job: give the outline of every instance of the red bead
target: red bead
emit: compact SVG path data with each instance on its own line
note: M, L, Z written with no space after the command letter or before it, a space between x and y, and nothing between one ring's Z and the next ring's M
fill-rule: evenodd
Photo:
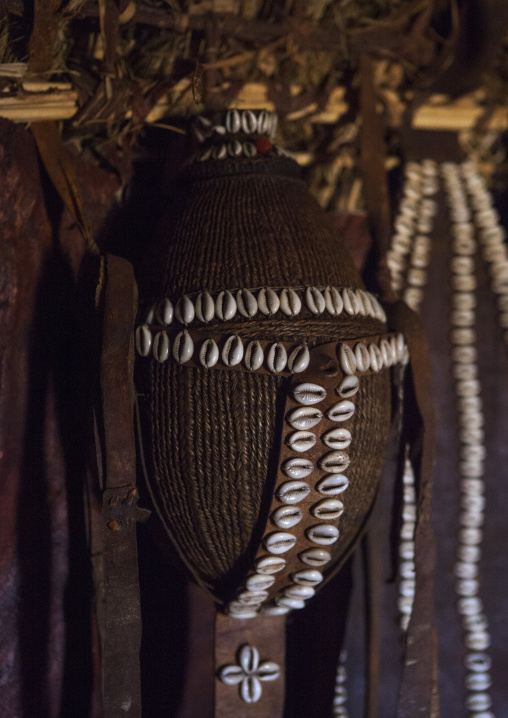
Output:
M259 138L256 142L256 148L258 153L262 155L266 155L273 149L273 145L271 141L267 138Z

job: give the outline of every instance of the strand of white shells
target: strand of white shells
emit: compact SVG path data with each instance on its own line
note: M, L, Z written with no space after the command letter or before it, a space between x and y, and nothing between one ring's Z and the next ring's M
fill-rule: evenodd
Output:
M386 314L376 297L367 291L359 289L328 287L321 288L310 286L305 288L287 288L277 289L266 287L255 289L223 290L213 295L206 290L195 295L183 295L174 303L168 298L164 298L150 307L145 316L143 323L168 326L175 322L188 326L195 321L206 325L216 319L220 321L230 321L239 316L250 320L257 315L268 318L277 315L286 318L293 318L299 315L304 304L313 315L318 316L325 313L335 318L343 314L351 316L369 316L386 324Z
M286 437L286 444L296 454L284 461L281 468L287 479L277 489L276 495L281 505L271 514L271 522L278 530L269 532L262 541L268 554L257 559L255 572L250 574L235 599L229 603L226 610L232 616L243 619L255 617L261 609L264 615L282 615L305 606L305 601L315 595L315 587L324 579L318 568L331 561L331 554L324 548L338 541L339 529L329 522L339 518L344 510L343 502L336 498L348 488L350 482L344 473L351 463L346 451L352 440L351 432L340 424L351 419L356 409L352 399L359 390L360 379L354 372L367 370L365 362L370 361L370 348L375 347L373 355L378 363L376 372L400 362L406 363L409 355L401 333L390 342L385 339L380 340L380 348L374 344L357 343L354 350L344 343L339 349L339 362L344 375L336 389L340 400L332 404L324 413L316 406L327 398L327 393L323 386L307 382L297 385L293 390L293 397L299 406L290 411L286 421L294 431ZM314 464L306 457L297 455L311 450L319 439L311 430L320 423L325 413L329 420L339 423L337 428L326 431L320 438L327 452L318 460L318 467L327 474L316 483L316 490L323 497L309 508L311 515L320 522L308 528L305 533L308 540L316 546L299 553L302 569L292 574L290 582L272 604L263 607L269 596L268 590L276 583L273 574L285 569L286 560L282 555L296 547L298 538L287 530L302 522L303 512L298 505L312 491L307 479L315 470ZM358 357L364 363L359 367Z
M326 453L318 460L319 468L327 473L315 486L322 498L309 507L310 514L319 522L306 529L305 534L310 543L315 545L299 553L302 569L292 573L287 585L270 604L263 606L269 597L268 589L276 582L273 574L286 568L286 559L283 555L297 547L297 537L288 530L300 523L305 515L298 504L308 496L311 490L308 480L316 468L311 460L297 455L311 449L317 442L316 434L308 430L318 425L325 414L316 406L328 398L324 387L308 382L296 386L293 390L293 398L300 406L290 411L287 420L294 431L287 436L286 443L295 454L284 461L281 468L288 480L279 485L276 492L280 505L271 515L271 522L277 530L268 532L263 539L263 546L268 553L257 559L255 572L248 576L236 599L228 604L227 611L231 616L244 619L255 617L261 609L263 615L279 616L304 608L306 601L315 595L315 588L324 578L319 568L331 561L331 555L327 548L339 539L339 530L331 521L342 516L344 506L337 497L349 487L349 481L343 472L349 467L350 459L345 450L351 444L351 433L339 425L353 416L356 405L350 400L359 390L359 377L348 375L337 386L337 393L341 399L326 410L326 417L339 424L338 428L327 431L322 438Z
M485 185L485 181L478 172L473 161L462 163L461 170L468 191L470 204L474 214L474 218L483 252L483 256L489 268L491 282L490 286L497 299L499 323L503 331L505 344L508 344L508 252L505 244L506 232L499 222L499 214L493 206L492 197Z
M459 416L460 438L460 486L461 490L457 560L454 567L456 580L457 606L464 630L466 679L466 708L471 718L494 718L490 693L491 679L490 675L491 659L487 652L491 639L488 628L488 622L479 593L479 567L485 506L484 460L486 453L483 427L484 421L478 372L475 324L476 289L475 264L476 242L459 166L453 163L444 163L441 168L448 196L453 240L453 256L451 261L452 283L451 339L454 380ZM469 179L471 190L475 185L470 165L466 163L465 174Z
M232 109L225 112L223 123L213 124L206 116L200 116L197 118L193 128L195 136L201 144L211 137L218 137L235 134L258 136L266 136L273 140L277 131L278 119L276 114L267 110L255 111L247 109L242 111L236 109Z
M404 274L408 258L410 258L410 266L407 276L408 287L403 295L405 300L411 307L421 299L421 292L426 280L424 269L428 261L429 243L428 235L432 228L432 221L436 211L436 202L430 198L438 191L437 166L432 160L425 160L421 163L411 162L406 165L403 195L394 225L395 230L387 257L388 266L390 270L393 288L398 291L402 289L404 282Z
M399 554L400 559L399 572L399 594L398 605L400 616L400 626L403 631L407 630L412 613L415 593L415 579L416 575L415 558L416 497L415 492L415 477L410 461L406 458L403 477L403 499L402 524L400 533Z
M347 702L348 696L346 684L347 678L347 674L345 665L347 657L346 649L343 649L340 655L336 675L333 708L333 714L334 718L349 718L349 712L347 708Z
M392 238L388 260L392 278L392 287L398 291L406 284L403 297L407 304L417 312L423 297L423 288L426 282L430 251L430 234L437 209L436 202L430 198L439 189L436 163L431 160L424 160L420 163L412 162L407 164L405 172L404 194L395 224L396 232ZM415 581L414 540L416 516L415 489L415 476L410 462L406 459L403 478L403 505L399 547L400 563L399 597L398 602L401 630L406 631L412 614L415 590ZM409 261L409 266L405 275L407 257Z
M288 371L293 374L301 373L309 367L310 353L306 344L296 345L289 353L282 342L270 343L264 350L259 340L252 340L246 343L237 335L229 335L221 351L216 341L212 338L204 339L200 344L198 357L202 368L212 368L220 362L226 367L235 367L242 363L248 371L256 371L265 366L274 374ZM408 357L407 348L402 333L394 336L379 339L379 343L358 341L353 348L345 344L340 345L339 354L340 367L345 374L352 375L371 371L375 373L399 363L407 363ZM172 347L167 331L157 331L153 337L148 325L141 325L135 331L135 342L137 353L146 359L150 354L160 363L165 363L171 357L180 364L184 364L192 359L196 350L195 344L188 330L184 329L175 336Z

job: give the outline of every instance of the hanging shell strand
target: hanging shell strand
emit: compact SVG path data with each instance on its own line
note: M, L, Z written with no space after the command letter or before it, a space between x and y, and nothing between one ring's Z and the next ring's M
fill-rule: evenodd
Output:
M474 327L476 321L474 288L476 288L475 261L476 242L466 195L461 176L461 169L470 190L483 187L483 183L474 181L476 175L469 162L461 167L448 162L441 167L449 202L453 241L453 256L451 261L452 287L451 335L454 382L460 430L460 486L461 490L458 540L454 570L456 581L457 606L464 631L466 679L466 707L470 718L494 717L490 692L491 680L489 672L491 661L487 651L491 641L487 618L483 611L483 603L479 595L480 583L479 568L485 507L484 461L486 454L483 427L484 421L481 396L481 386L478 377L476 334ZM470 309L456 309L465 300Z
M421 164L414 162L408 163L405 170L403 196L394 225L394 232L387 258L392 280L392 285L395 290L402 290L406 283L403 297L407 304L415 310L420 304L424 287L426 283L426 268L428 263L430 247L429 235L432 230L434 217L438 208L432 197L438 189L437 164L431 160L424 160Z
M459 418L460 439L461 509L454 573L456 580L457 606L464 631L466 683L466 709L470 718L494 718L489 690L491 659L487 652L490 642L488 623L479 594L479 566L485 505L485 484L483 473L485 454L481 389L478 377L476 335L474 330L476 298L475 256L478 236L490 274L491 288L497 299L500 325L508 344L508 255L504 241L506 235L485 185L472 160L461 164L443 163L439 168L445 184L450 217L453 252L450 269L452 274L452 307L450 315L454 382ZM394 288L401 289L405 286L404 298L414 309L418 309L422 300L428 262L429 244L421 242L419 253L413 228L421 219L416 214L420 203L438 189L434 162L426 159L420 163L409 163L406 169L406 182L398 220L393 238L389 258ZM406 630L410 619L414 597L414 532L416 516L414 477L410 464L405 462L403 520L399 550L401 560L399 594L400 625ZM426 175L429 179L426 192L420 192L419 188ZM419 228L429 233L431 229L429 222ZM436 208L428 204L428 215ZM412 261L409 270L406 263L409 256ZM421 273L411 273L416 267Z

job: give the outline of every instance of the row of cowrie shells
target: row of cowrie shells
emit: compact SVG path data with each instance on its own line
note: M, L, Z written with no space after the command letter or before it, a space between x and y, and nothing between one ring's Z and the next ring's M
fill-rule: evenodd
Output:
M317 492L326 497L309 507L311 515L324 523L314 525L306 530L307 538L321 548L309 549L300 554L300 561L319 568L331 560L331 555L324 547L335 543L339 537L339 529L330 522L341 517L345 505L336 497L347 489L349 482L343 472L349 467L350 461L348 454L344 451L351 443L351 435L348 429L339 428L326 431L321 439L326 448L333 450L324 454L318 461L319 468L327 473L316 485ZM303 513L297 504L310 494L310 486L306 480L316 468L308 458L294 456L284 461L281 469L291 480L280 484L277 495L282 504L272 515L272 521L278 528L287 529L303 520ZM297 452L310 450L317 442L317 436L307 429L318 425L324 414L316 406L326 398L326 390L319 385L307 382L293 388L293 396L302 406L291 411L286 418L289 425L297 430L287 436L286 443L291 449ZM275 600L275 605L265 607L264 614L276 615L304 607L306 601L315 594L314 586L322 581L321 571L315 569L299 571L292 575L293 583L289 584ZM359 378L348 374L339 384L336 390L342 400L333 405L325 412L328 419L341 423L351 418L355 409L354 403L344 397L353 397L359 389ZM270 535L265 540L265 548L271 552ZM300 576L303 572L307 577L303 585Z
M333 714L334 718L349 718L349 712L347 708L347 702L348 696L346 684L347 678L347 674L345 665L347 657L347 652L345 648L340 652L339 660L336 672L333 705Z
M399 594L398 605L400 616L399 622L402 630L406 631L412 614L415 592L415 578L416 574L415 563L415 538L416 516L415 477L410 461L406 458L403 477L403 498L402 523L400 532L399 553L400 560L399 565Z
M494 208L491 196L485 186L483 178L478 174L474 163L464 163L461 169L469 193L470 203L474 212L474 220L479 232L484 258L489 268L491 280L491 288L497 298L500 325L503 331L505 343L508 343L508 253L505 243L506 233L499 223L499 214Z
M341 344L339 351L339 361L342 372L348 376L354 376L357 372L362 373L370 370L376 373L380 371L384 368L388 368L396 364L401 363L405 364L408 360L408 351L402 334L398 334L389 339L385 338L380 339L379 344L372 342L368 344L359 341L352 349L348 344Z
M256 145L251 142L240 142L238 139L227 143L214 145L206 149L199 157L199 161L207 161L212 159L217 160L223 160L229 157L237 158L242 156L250 158L255 157L258 153Z
M194 133L199 142L202 143L212 136L222 136L240 133L244 135L267 136L273 140L277 131L278 119L276 114L265 110L258 111L230 109L225 114L223 124L214 124L207 118L203 116L199 116L194 125Z
M246 345L238 335L232 335L227 338L221 352L216 341L210 338L203 341L199 350L199 363L205 368L212 368L221 360L224 366L230 367L239 366L242 362L249 371L256 371L264 365L273 373L279 373L287 370L294 374L303 372L307 369L310 359L309 348L305 345L298 345L288 354L284 344L277 342L273 343L267 347L265 352L260 342L256 340L249 341ZM135 338L136 350L140 356L146 357L151 354L160 363L164 363L172 356L178 363L183 364L192 359L195 349L194 342L187 329L178 333L174 340L172 350L168 334L163 330L152 336L149 325L141 325L136 329Z
M309 287L304 289L284 288L277 291L273 288L265 287L258 290L242 289L235 292L223 289L214 297L207 291L200 292L194 300L188 295L181 296L174 306L168 297L150 307L144 319L144 324L157 324L168 326L174 321L187 326L196 320L206 325L215 319L222 321L232 321L238 314L245 318L251 319L259 313L267 317L272 317L280 312L287 317L296 317L300 312L304 303L311 313L316 316L327 313L335 318L343 313L353 316L369 316L385 323L386 315L377 298L369 292L359 289L327 287L323 288Z
M306 537L317 547L306 549L298 555L302 563L309 566L292 574L290 583L271 605L266 605L262 610L263 615L283 615L292 610L304 608L305 602L314 595L316 586L322 581L322 573L317 569L330 561L332 556L325 547L334 543L339 537L339 530L328 522L341 516L344 509L342 502L336 497L348 488L349 482L342 472L349 466L349 458L344 449L351 444L351 434L347 429L338 428L327 431L322 438L325 447L334 449L325 454L318 462L321 469L329 473L318 482L316 489L324 497L308 509L313 517L322 522L309 527L306 531ZM303 520L303 510L297 505L308 496L312 488L306 480L316 468L309 458L295 456L283 461L282 470L289 479L279 486L276 495L281 504L271 515L271 521L279 531L269 532L262 542L268 554L258 559L256 563L256 571L248 577L236 600L230 602L227 608L229 615L240 618L255 617L268 597L268 589L276 582L273 574L286 568L286 560L282 555L294 548L297 541L296 536L288 531ZM323 412L314 406L326 399L327 393L323 386L307 382L294 387L293 398L302 405L291 410L286 418L288 423L295 431L287 436L286 444L297 453L307 451L316 444L315 433L305 430L317 426L324 416ZM352 417L355 407L351 401L343 399L345 395L352 396L360 389L358 377L346 376L337 388L337 393L342 400L327 409L326 416L332 420L340 423Z
M491 684L490 670L491 660L486 651L491 643L487 618L483 612L483 605L479 595L479 567L485 506L484 463L486 452L483 436L483 416L474 332L475 312L474 295L462 292L455 282L456 277L470 279L473 285L475 268L473 259L476 248L473 232L468 229L469 215L462 210L468 203L463 187L460 168L452 163L447 163L442 169L450 202L456 202L460 211L450 211L455 240L451 266L453 277L452 314L453 370L459 415L461 491L457 559L454 566L455 588L458 599L458 608L465 634L464 640L466 649L466 708L472 717L493 718L494 714L490 711L492 701L489 691ZM469 163L461 167L470 192L483 185ZM479 196L474 204L483 208L484 202ZM460 252L457 243L460 237L462 242ZM462 316L458 325L456 320L459 312ZM465 246L470 246L471 252L465 253ZM458 305L468 307L457 310Z
M423 289L427 280L427 267L429 262L430 248L430 240L429 236L433 227L433 219L437 211L437 205L434 200L422 197L419 212L419 222L417 228L418 234L413 237L410 259L406 280L406 288L403 295L405 301L412 309L417 309L423 297ZM434 192L438 190L437 177L437 167L433 165L433 182Z
M429 198L428 194L433 194L437 191L436 168L435 164L429 164L409 163L406 167L403 195L394 224L395 233L392 237L390 249L387 255L387 261L391 276L392 285L397 291L403 288L407 257L411 254L411 262L414 266L410 272L417 280L421 262L425 262L428 254L425 244L426 236L432 230L432 220L437 208L435 201ZM412 251L412 239L416 233L418 240Z
M393 235L388 260L392 278L392 285L395 290L401 290L404 284L404 272L406 265L406 258L409 257L409 266L406 277L406 288L403 295L406 303L417 311L423 296L423 287L425 286L430 252L430 239L428 235L432 229L432 220L437 211L436 201L423 196L423 191L414 198L405 196L401 202L399 209L399 220L396 224L396 228L402 229L400 218L405 218L414 222L410 227L413 231L405 235L401 232ZM401 630L406 631L412 614L415 590L415 546L414 541L416 514L415 491L415 476L410 462L406 459L403 480L403 505L399 549L400 556L399 575L399 594L398 603ZM412 184L415 190L426 176L432 180L432 187L436 189L437 166L434 162L425 160L421 163L408 163L405 173L406 179L404 195L407 188L411 195Z

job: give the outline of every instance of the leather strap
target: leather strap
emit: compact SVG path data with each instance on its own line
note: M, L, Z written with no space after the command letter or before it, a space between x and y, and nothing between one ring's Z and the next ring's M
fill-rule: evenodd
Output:
M242 619L235 616L235 612L242 612L242 599L250 600L249 581L264 577L254 569L248 575L242 592L227 606L232 616L218 615L216 629L216 656L217 674L216 717L245 716L272 718L283 715L283 704L266 706L241 704L240 694L233 686L221 684L220 663L228 657L239 655L242 646L251 641L253 646L262 646L271 661L282 650L279 645L283 640L284 615L263 615L263 611L278 611L280 597L292 595L290 591L303 585L296 582L295 575L301 572L320 576L321 568L301 560L304 551L325 549L333 555L330 563L322 566L327 570L328 581L341 566L332 564L335 545L323 545L313 541L308 530L326 524L330 529L339 523L335 517L324 521L314 514L316 507L327 497L319 490L319 479L327 475L327 470L320 467L320 460L334 450L321 441L329 431L339 428L354 433L354 415L339 423L328 418L327 413L334 405L345 400L337 391L346 377L339 367L340 344L330 343L311 349L308 370L293 377L286 396L278 471L273 490L273 496L261 542L255 558L255 567L270 558L282 558L286 565L273 576L274 583L266 589L266 595L261 604L261 614L253 618ZM284 470L287 460L299 457L287 443L295 429L287 421L289 414L303 405L296 400L295 388L304 383L317 384L327 394L316 406L324 413L315 432L318 438L314 447L305 452L305 458L311 461L315 467L308 481L308 496L293 505L282 502L280 490L292 480ZM295 546L281 554L271 554L267 549L267 540L276 532L292 534L296 539ZM303 515L297 524L286 529L273 523L277 510L293 507L300 510ZM353 408L355 395L346 400ZM354 542L355 545L363 531L363 524ZM265 626L272 627L265 636ZM283 696L279 691L278 698L282 702ZM347 465L344 470L347 475Z
M103 326L100 377L102 400L102 427L103 431L102 462L104 482L102 528L104 564L105 632L103 643L103 688L104 718L141 718L141 697L139 659L141 635L141 617L138 578L136 528L138 494L136 487L136 461L133 420L133 332L137 301L137 289L130 263L111 254L104 257Z
M427 343L421 318L403 302L385 304L390 328L403 332L409 349L410 365L407 374L404 419L404 433L410 449L409 455L415 473L417 497L417 519L415 537L416 588L412 615L407 632L404 670L399 695L397 718L413 718L418 715L424 718L436 718L438 714L437 671L437 641L433 618L434 608L434 559L435 549L431 518L431 495L434 464L435 421L431 394L431 374Z

